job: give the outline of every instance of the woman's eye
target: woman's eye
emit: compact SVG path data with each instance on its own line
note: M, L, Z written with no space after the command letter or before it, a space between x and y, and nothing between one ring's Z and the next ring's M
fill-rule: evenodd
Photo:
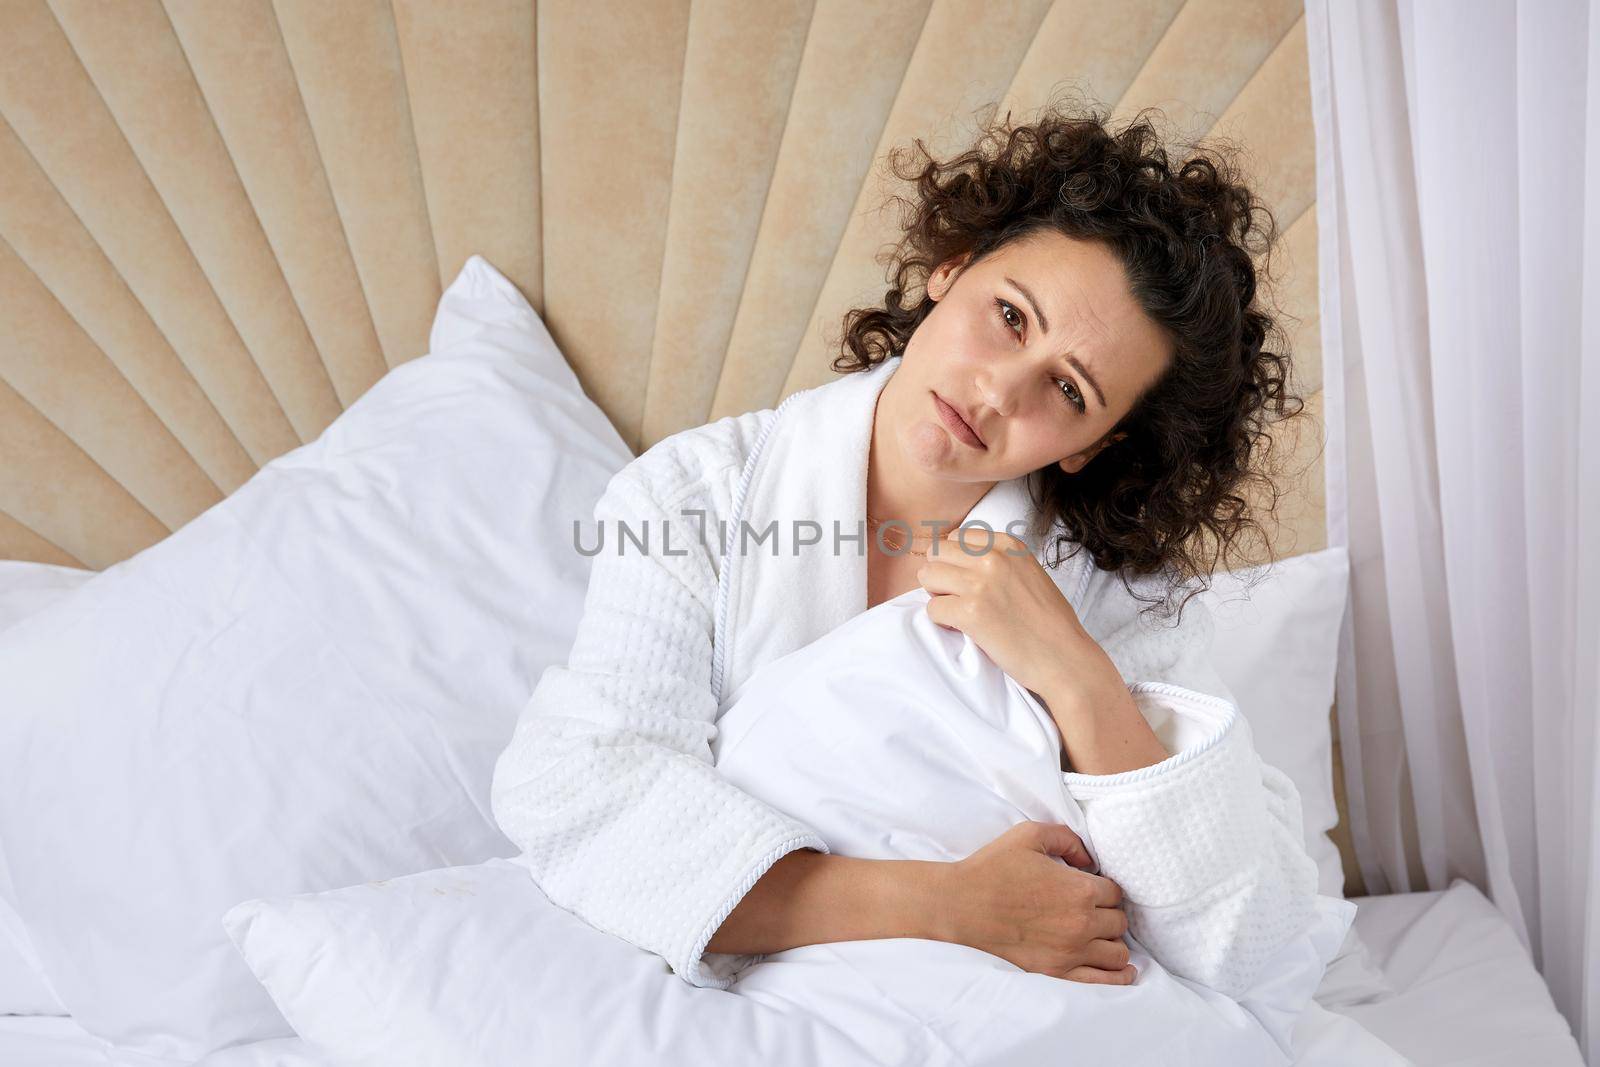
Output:
M1020 339L1022 325L1026 320L1020 311L1002 299L996 298L995 303L1001 319ZM1011 315L1016 315L1016 323L1012 323Z
M1021 339L1021 330L1026 320L1018 308L999 298L995 298L995 305L1003 322ZM1060 395L1080 412L1086 412L1086 402L1075 383L1067 379L1055 379L1060 386ZM1015 315L1015 323L1011 317Z
M1081 392L1073 381L1064 379L1056 379L1060 386L1060 394L1080 412L1086 411L1086 404Z

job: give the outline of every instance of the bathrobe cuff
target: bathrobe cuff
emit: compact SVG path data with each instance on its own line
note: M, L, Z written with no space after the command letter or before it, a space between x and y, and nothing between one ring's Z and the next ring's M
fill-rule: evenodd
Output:
M768 846L759 846L753 850L754 860L733 888L720 900L707 923L681 952L667 957L675 972L692 986L728 989L744 970L765 958L767 954L733 954L706 952L707 944L742 898L779 859L798 848L810 848L822 853L831 851L815 832L782 834Z
M1170 971L1232 996L1243 995L1269 957L1312 922L1317 882L1316 866L1304 850L1299 794L1285 774L1263 763L1254 750L1249 724L1231 701L1164 682L1131 682L1133 699L1171 755L1158 764L1110 775L1063 772L1064 783L1083 811L1099 871L1122 887L1130 934Z

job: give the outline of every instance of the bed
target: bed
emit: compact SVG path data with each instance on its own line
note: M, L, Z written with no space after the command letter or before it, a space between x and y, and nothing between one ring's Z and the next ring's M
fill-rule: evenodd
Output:
M758 23L736 3L596 4L576 0L212 5L176 0L101 7L40 0L0 7L0 41L27 61L0 64L0 466L0 576L15 578L14 616L74 583L67 569L107 570L166 540L236 492L273 459L314 440L387 374L429 351L432 309L469 256L485 255L535 306L578 380L632 453L688 426L764 406L825 379L841 312L884 289L876 254L895 232L884 155L920 136L936 151L951 147L986 103L1026 112L1068 82L1126 115L1157 104L1178 132L1223 134L1246 146L1282 235L1275 288L1313 429L1292 437L1271 553L1282 560L1324 549L1315 169L1303 12L1294 0L1166 0L1017 3L985 11L985 49L972 49L969 10L929 1L767 4ZM1577 1048L1523 948L1481 893L1463 881L1437 892L1368 898L1341 825L1344 892L1359 904L1355 925L1387 984L1348 982L1318 997L1418 1063L1578 1063ZM0 1062L36 1065L158 1062L108 1058L104 1045L64 1016L0 1016ZM277 1038L216 1053L212 1066L313 1063L299 1039ZM1319 1031L1318 1062L1342 1063L1337 1025ZM1335 737L1329 779L1341 774Z
M1476 888L1461 880L1446 890L1359 898L1356 925L1395 992L1367 1002L1340 1007L1336 1012L1354 1019L1417 1064L1517 1067L1531 1063L1552 1067L1582 1064L1568 1028L1515 935ZM146 1060L122 1058L65 1016L0 1016L0 1062L35 1067L149 1067ZM281 1038L238 1048L203 1061L210 1067L317 1067L318 1062L299 1038ZM1318 1063L1361 1063L1340 1055L1348 1039L1335 1028L1327 1028L1310 1042Z

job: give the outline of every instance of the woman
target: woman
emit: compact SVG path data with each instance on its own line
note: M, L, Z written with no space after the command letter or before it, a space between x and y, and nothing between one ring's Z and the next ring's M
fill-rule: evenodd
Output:
M1265 438L1265 416L1288 411L1287 358L1262 348L1274 322L1256 303L1257 201L1224 164L1201 154L1174 171L1148 122L1109 132L1102 116L1049 114L1034 125L990 131L970 152L911 174L918 196L884 306L848 315L839 378L768 408L668 436L616 475L595 510L604 537L569 662L544 673L495 772L493 812L551 899L597 927L662 956L688 983L725 988L757 956L804 944L890 937L934 938L978 947L1031 971L1087 982L1128 983L1136 978L1122 934L1130 929L1168 969L1225 990L1244 989L1259 962L1306 927L1315 895L1315 867L1304 851L1294 786L1254 756L1242 718L1229 733L1170 752L1129 696L1129 680L1228 696L1208 667L1209 619L1181 601L1170 626L1150 618L1217 565L1255 524L1240 495ZM964 631L1001 667L1040 697L1061 729L1066 783L1087 813L1103 873L1094 875L1081 841L1065 826L1023 822L959 863L871 860L832 855L818 834L718 775L710 747L717 717L756 667L921 584L934 622ZM1206 900L1204 908L1162 909L1172 900Z

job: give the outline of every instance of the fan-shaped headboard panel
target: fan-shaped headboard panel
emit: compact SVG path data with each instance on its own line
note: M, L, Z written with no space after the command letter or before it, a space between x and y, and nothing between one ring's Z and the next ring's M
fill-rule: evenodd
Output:
M1117 116L1158 105L1181 133L1225 135L1242 146L1284 233L1276 301L1287 314L1301 387L1320 411L1313 159L1303 20L1294 0L1025 0L1000 5L942 0L772 0L756 8L733 0L659 2L316 0L125 0L16 0L0 6L0 361L0 556L103 567L152 544L233 490L269 459L312 438L390 367L423 353L437 296L471 253L480 252L519 285L539 309L588 390L636 450L706 419L775 404L791 391L825 381L845 310L882 297L880 253L897 236L886 153L919 137L937 154L965 145L985 104L1024 117L1065 86L1116 105ZM1318 426L1311 424L1273 545L1279 556L1322 547Z

